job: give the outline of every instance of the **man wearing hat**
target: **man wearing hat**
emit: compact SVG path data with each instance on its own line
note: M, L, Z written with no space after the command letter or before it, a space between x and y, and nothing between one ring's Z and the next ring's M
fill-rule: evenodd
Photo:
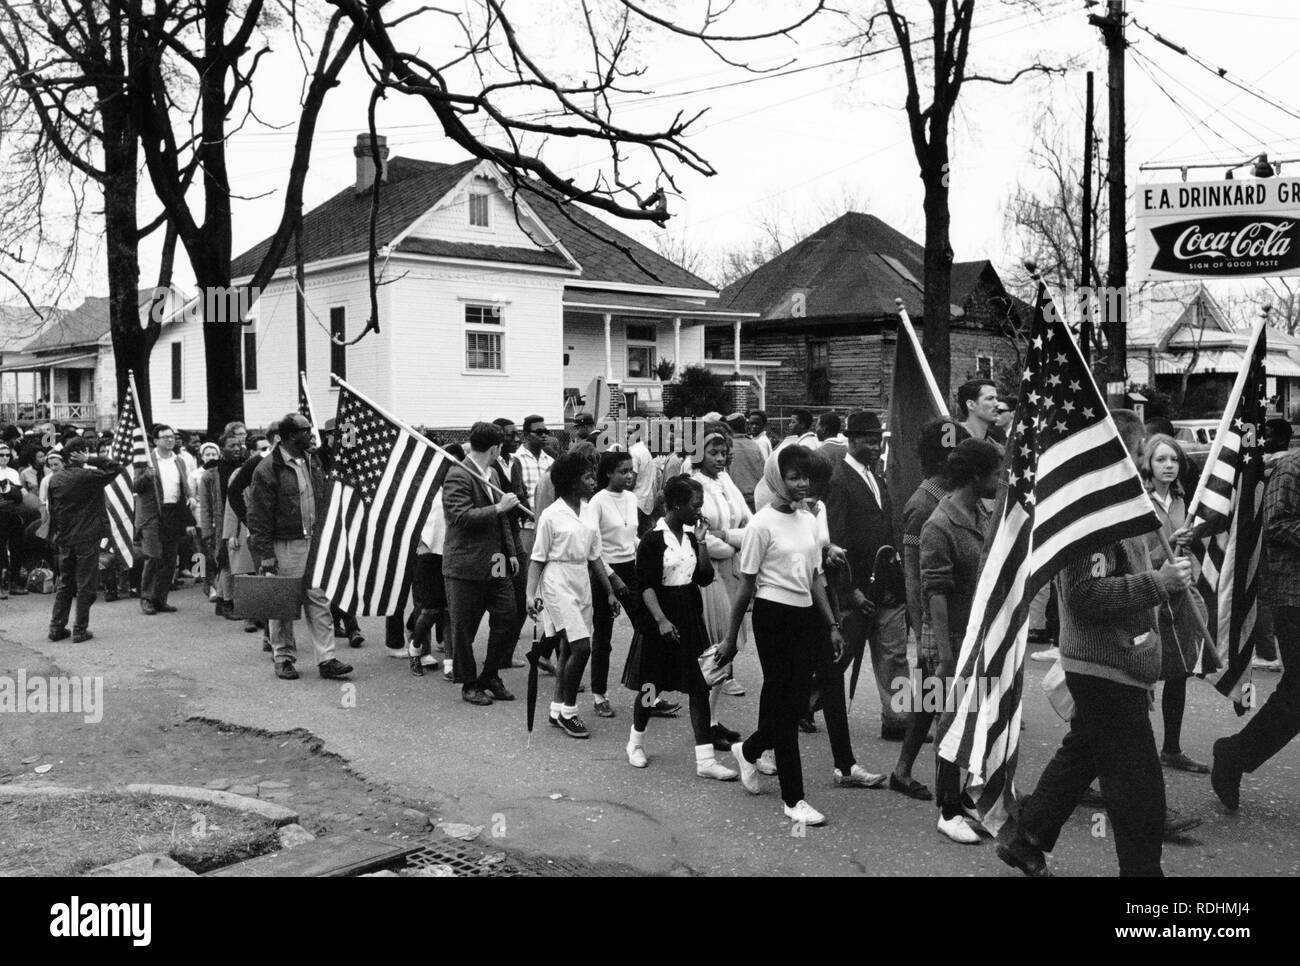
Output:
M860 410L849 414L845 431L849 450L833 473L827 507L831 542L845 549L852 573L854 589L851 604L844 615L842 631L850 654L855 654L868 640L882 711L881 738L901 741L906 731L907 716L891 708L892 689L896 681L909 679L905 593L897 554L880 553L881 549L901 547L892 531L892 509L885 483L875 475L883 438L881 422L874 412Z
M573 452L582 442L588 441L595 442L596 432L594 415L586 412L582 412L575 415L573 427L574 437L568 449Z

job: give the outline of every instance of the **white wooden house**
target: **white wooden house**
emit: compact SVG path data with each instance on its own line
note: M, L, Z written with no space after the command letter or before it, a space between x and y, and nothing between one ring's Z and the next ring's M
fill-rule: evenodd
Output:
M354 340L371 317L367 262L374 171L367 134L357 138L355 181L304 216L306 356L310 392L320 420L334 415L337 397L330 375L335 372L412 425L462 428L476 420L538 413L556 424L563 418L566 396L585 395L597 377L620 387L632 407L653 411L661 399L653 366L666 357L681 367L704 360L704 322L738 321L753 314L720 309L714 287L573 204L563 206L533 197L512 201L512 188L493 164L476 160L447 164L388 156L381 136L380 207L376 235L383 281L378 294L381 329L344 348L331 339ZM263 426L297 407L297 293L291 250L253 306L242 332L246 420ZM152 357L156 418L181 427L202 427L207 420L201 320L191 316L166 326ZM247 283L268 247L266 240L234 260L234 282Z

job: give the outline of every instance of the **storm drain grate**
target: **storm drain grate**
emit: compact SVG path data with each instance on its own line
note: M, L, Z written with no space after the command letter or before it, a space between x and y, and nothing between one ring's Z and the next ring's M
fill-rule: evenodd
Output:
M448 842L423 846L405 857L405 868L424 870L448 876L463 877L509 877L532 876L557 877L630 877L642 874L630 867L611 863L594 863L579 859L513 856L499 851L485 849L461 842Z

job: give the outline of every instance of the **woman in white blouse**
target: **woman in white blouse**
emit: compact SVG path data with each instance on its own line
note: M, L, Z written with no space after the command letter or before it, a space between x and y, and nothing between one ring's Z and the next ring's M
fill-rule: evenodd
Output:
M694 456L694 470L691 476L703 488L704 498L701 516L708 528L705 549L714 566L715 578L703 591L704 622L711 644L718 645L725 639L729 625L732 602L740 587L740 576L735 558L752 515L741 493L725 470L730 450L730 431L723 423L711 423L705 426L701 455ZM728 684L724 681L711 689L710 704L712 736L716 750L728 750L741 736L719 722L717 712L718 699ZM744 689L734 684L727 693L744 695ZM743 647L748 635L742 627L739 646Z

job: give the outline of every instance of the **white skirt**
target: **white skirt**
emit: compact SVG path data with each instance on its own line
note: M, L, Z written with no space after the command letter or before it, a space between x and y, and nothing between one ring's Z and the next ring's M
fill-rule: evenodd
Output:
M541 580L541 594L543 602L543 633L549 637L564 632L570 642L590 638L593 619L590 579L587 562L550 561L546 563Z

